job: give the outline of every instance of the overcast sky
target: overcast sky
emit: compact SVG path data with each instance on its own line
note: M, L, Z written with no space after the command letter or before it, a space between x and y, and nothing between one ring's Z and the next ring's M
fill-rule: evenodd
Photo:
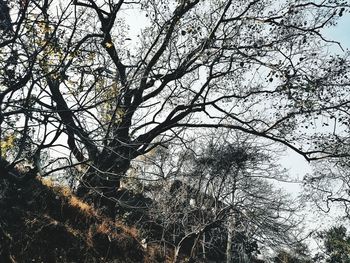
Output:
M338 25L335 27L325 29L325 35L330 39L340 42L345 52L347 48L350 51L350 14L346 13L339 21ZM281 162L285 167L289 169L292 176L296 178L302 179L305 174L311 172L311 168L310 167L304 158L291 150L287 150L286 155L282 158ZM298 191L299 188L297 184L290 184L286 185L287 189L293 191L291 192ZM341 53L343 52L340 48L334 47L334 52Z
M312 172L311 166L307 162L304 158L291 150L287 150L285 155L281 161L282 165L289 169L291 175L294 178L302 179L305 174ZM338 25L335 27L325 29L325 35L330 39L340 42L344 50L350 51L350 14L348 13L340 19ZM331 225L338 224L345 224L345 222L341 222L338 220L336 220L337 215L337 211L342 212L334 208L331 215L323 215L316 214L311 211L307 219L309 226L309 230L313 226L318 229L326 228ZM289 191L296 194L301 190L302 190L299 184L294 184L291 183L282 185ZM310 241L310 245L312 250L318 248L315 240ZM334 52L339 53L343 52L340 47L338 48L334 47Z
M330 38L335 40L341 42L344 49L350 49L350 14L346 13L339 21L338 25L336 27L330 28L326 30L326 33Z

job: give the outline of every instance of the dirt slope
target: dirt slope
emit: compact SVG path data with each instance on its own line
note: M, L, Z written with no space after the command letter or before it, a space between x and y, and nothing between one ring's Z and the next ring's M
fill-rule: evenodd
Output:
M91 206L72 195L68 189L53 186L49 181L34 179L24 182L15 182L7 180L6 176L0 175L0 262L42 262L46 263L55 262L153 262L138 240L137 230L131 227L127 227L104 216Z

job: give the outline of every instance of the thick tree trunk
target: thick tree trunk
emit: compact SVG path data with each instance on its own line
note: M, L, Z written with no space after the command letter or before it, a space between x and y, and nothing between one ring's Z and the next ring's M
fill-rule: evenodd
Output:
M128 149L119 148L119 149L107 151L103 151L96 159L82 178L77 190L77 195L83 197L87 195L98 195L106 197L114 197L115 193L120 187L120 182L122 177L123 177L130 166L130 158Z

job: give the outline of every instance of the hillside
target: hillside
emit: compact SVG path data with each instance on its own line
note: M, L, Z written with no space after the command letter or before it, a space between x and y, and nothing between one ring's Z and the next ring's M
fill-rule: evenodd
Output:
M138 236L138 232L135 228L126 226L103 215L96 209L76 197L67 189L60 187L54 186L50 180L42 180L36 179L25 182L12 182L3 177L0 180L0 263L15 262L149 262L166 261L158 255L155 247L149 246L146 251L142 246Z

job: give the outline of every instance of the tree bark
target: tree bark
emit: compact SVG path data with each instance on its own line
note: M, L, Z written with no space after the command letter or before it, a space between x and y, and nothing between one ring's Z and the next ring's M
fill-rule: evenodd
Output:
M231 214L228 219L227 239L226 250L226 263L232 263L233 261L233 251L232 247L233 243L234 231L235 220L234 215Z

